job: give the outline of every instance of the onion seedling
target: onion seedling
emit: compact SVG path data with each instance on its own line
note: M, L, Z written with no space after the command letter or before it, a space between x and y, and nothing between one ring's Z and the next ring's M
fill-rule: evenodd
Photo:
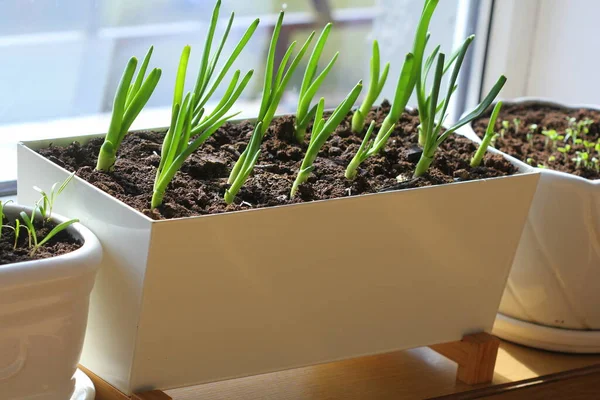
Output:
M268 53L264 81L261 105L256 125L248 145L235 164L228 179L229 188L225 192L224 199L227 204L231 204L240 189L246 181L253 169L260 154L260 146L277 109L278 105L291 78L314 36L315 32L311 33L287 69L285 69L296 45L295 41L289 46L282 59L274 79L274 62L276 47L285 12L281 11L273 32Z
M122 76L114 98L112 114L111 120L108 132L98 154L96 169L103 171L111 171L116 160L116 155L123 139L128 132L130 127L148 101L160 79L161 74L161 70L157 68L153 69L145 80L144 79L147 68L154 48L150 47L143 61L142 65L134 82L132 83L137 64L137 60L134 56L130 59Z
M356 154L349 164L345 172L345 177L351 180L356 177L358 167L369 157L378 154L380 150L384 148L388 140L394 129L395 125L400 118L412 93L414 86L414 58L411 52L405 56L405 61L399 78L395 96L394 103L390 112L386 117L374 141L370 142L370 138L374 129L374 120L370 125Z
M452 134L461 127L481 116L491 105L506 82L506 78L502 75L482 102L471 111L442 133L442 127L446 116L446 112L452 96L456 88L456 81L469 46L475 37L470 35L465 41L462 46L458 49L446 96L438 106L438 99L440 94L442 77L445 69L445 57L444 53L438 53L432 89L428 96L424 96L425 90L424 85L417 88L419 103L419 115L421 119L421 131L423 151L414 173L414 177L422 176L426 172L433 161L437 148Z
M388 134L398 121L403 113L413 91L416 90L418 102L425 101L420 94L425 95L422 89L423 81L426 80L429 67L423 64L424 53L429 38L428 31L429 25L434 12L439 0L426 0L423 9L417 28L413 46L413 51L405 56L404 64L398 80L392 106L390 112L386 117L383 122L378 135L384 136ZM410 75L407 71L411 71Z
M293 184L290 194L290 198L294 197L298 189L299 185L307 181L314 168L313 164L321 148L339 125L344 118L350 111L362 89L362 82L359 82L342 102L336 108L326 122L323 117L324 107L324 98L321 98L316 109L315 118L308 148L297 176Z
M498 102L495 106L490 117L486 131L486 132L478 149L474 156L472 158L470 164L471 167L476 167L480 165L487 150L487 149L495 135L494 129L497 118L502 106L502 102Z
M155 208L161 205L167 187L188 157L195 151L225 123L240 113L226 115L241 95L253 74L252 69L240 80L241 70L236 70L228 87L222 98L211 113L205 115L205 106L230 68L254 33L259 23L259 19L254 20L243 36L209 88L210 83L215 72L218 60L231 28L235 14L231 14L226 30L215 53L211 56L212 43L218 20L220 4L219 0L214 8L195 86L194 91L183 97L188 62L191 50L190 46L185 46L182 52L176 78L172 110L171 125L164 138L161 153L161 158L155 179L151 207Z
M253 35L259 24L260 20L256 18L249 26L229 57L225 62L209 89L209 85L215 72L222 50L226 42L235 17L235 13L231 13L227 26L217 50L211 55L212 43L217 25L221 0L218 0L215 5L203 51L201 62L193 92L194 96L193 106L192 135L193 136L203 129L197 127L204 113L203 109L214 93L237 58ZM173 105L182 104L187 63L189 56L189 46L185 47L181 58L176 83ZM217 113L221 111L228 98L225 95L223 99L219 104L211 115L204 116L205 120L209 119ZM220 114L222 115L228 111L225 111Z
M373 40L372 53L370 64L370 75L369 90L360 107L355 112L352 119L352 132L359 133L363 131L365 124L365 119L368 113L371 109L374 103L381 93L386 81L389 72L390 64L389 62L385 64L383 71L380 76L380 55L379 46L377 40Z
M296 116L295 135L298 143L303 143L305 139L306 129L310 121L314 116L316 105L310 110L310 104L317 91L334 65L340 53L336 52L332 59L319 75L315 78L318 62L330 32L332 24L328 23L323 30L315 45L307 66L303 79L300 91Z

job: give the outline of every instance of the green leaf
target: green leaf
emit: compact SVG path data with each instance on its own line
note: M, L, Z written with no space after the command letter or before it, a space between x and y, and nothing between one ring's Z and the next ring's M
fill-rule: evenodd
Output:
M66 221L61 223L52 229L41 242L34 247L39 248L45 244L55 236L62 231L66 229L73 224L79 222L79 220L77 219L71 219L73 220Z
M176 78L173 101L173 108L177 104L182 104L184 88L185 88L185 82L187 71L187 67L191 51L191 47L189 45L184 47L181 54L178 68Z
M440 137L437 142L438 146L451 134L457 130L461 127L478 118L488 109L498 95L501 90L506 82L506 77L502 75L498 80L484 99L476 108L463 117L450 128L442 135Z
M143 82L145 75L151 56L153 52L153 46L151 46L143 60L141 67L137 75L137 77L133 85L127 95L126 108L128 108L135 95L139 90Z
M281 11L274 28L269 48L265 70L262 99L259 115L259 119L262 119L267 112L271 95L271 88L273 76L274 62L276 47L280 32L285 12Z
M128 91L137 65L137 59L133 56L129 61L124 72L116 92L113 104L113 110L110 124L106 139L114 143L118 143L120 134L127 96Z

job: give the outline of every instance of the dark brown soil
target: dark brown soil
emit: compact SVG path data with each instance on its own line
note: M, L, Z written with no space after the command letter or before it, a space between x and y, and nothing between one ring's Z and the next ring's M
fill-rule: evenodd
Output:
M565 135L565 131L569 126L567 118L575 118L578 122L587 119L594 121L588 128L589 132L581 138L590 141L597 141L600 136L600 112L587 109L572 110L543 104L529 103L520 105L514 105L504 104L497 119L495 132L499 132L503 120L510 121L510 128L505 132L504 138L498 137L495 146L500 150L517 158L534 166L541 165L551 169L565 172L590 179L600 179L600 173L591 167L587 168L582 167L578 168L572 158L576 156L576 151L585 151L584 145L568 142L572 148L568 156L553 148L551 144L546 147L546 137L541 132L545 130L555 129L560 135ZM489 111L486 116L474 122L473 127L475 131L482 138L484 134L489 120ZM533 124L537 124L537 128L530 144L527 138L529 127ZM520 119L519 132L515 132L514 119ZM560 143L555 147L564 147ZM593 149L587 153L595 153ZM600 154L596 154L596 158L600 158Z
M294 119L289 116L275 119L262 145L262 153L253 173L239 193L234 204L227 206L223 200L229 172L248 142L253 129L252 123L227 124L193 154L173 180L165 195L164 204L156 210L149 210L154 178L164 133L151 131L128 135L122 144L113 173L98 172L94 169L101 140L95 139L84 145L75 142L66 148L49 147L40 153L101 189L155 219L164 219L225 212L358 195L396 189L410 188L501 176L516 173L515 168L500 156L487 155L482 166L470 169L469 162L477 147L463 137L450 137L441 148L428 174L418 179L411 179L420 154L417 144L418 115L414 112L404 114L385 148L380 155L364 162L355 181L347 181L343 173L361 143L361 137L350 132L351 117L350 113L323 147L314 164L316 168L307 183L301 185L295 198L290 200L289 193L307 147L296 143L293 135ZM372 110L367 120L376 119L378 128L389 110L389 103L384 102L381 107ZM401 174L407 176L407 181L399 184L395 178Z
M12 229L5 227L2 228L2 233L0 237L0 265L54 257L71 252L81 247L82 243L78 240L72 237L68 232L64 230L59 233L37 250L33 256L30 255L30 249L28 246L28 237L27 232L23 226L21 226L19 238L16 248L14 248L14 233ZM48 222L42 225L41 221L36 221L35 224L38 241L40 241L57 225L52 222ZM6 217L3 221L5 225L14 227L15 225L13 220L6 221Z

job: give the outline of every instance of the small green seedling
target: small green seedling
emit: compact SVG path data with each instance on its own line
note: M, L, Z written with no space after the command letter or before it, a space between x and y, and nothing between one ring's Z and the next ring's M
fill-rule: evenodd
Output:
M344 118L350 111L354 103L358 97L362 89L362 82L359 82L342 102L334 111L327 121L323 118L324 106L324 98L321 98L317 108L309 145L298 174L293 184L290 194L290 198L293 198L297 192L299 185L307 181L314 168L313 164L320 150L324 144L333 133Z
M40 193L42 197L40 199L36 204L41 214L43 222L46 222L50 220L52 216L52 212L56 198L59 195L64 191L67 186L71 181L75 175L75 172L73 172L61 183L54 183L49 193L47 193L39 187L35 186L34 185L33 189Z
M583 151L576 151L576 156L572 159L576 164L576 168L579 169L583 167L583 168L587 168L589 164L590 157L588 153Z
M508 130L510 126L510 125L509 121L505 120L504 119L501 123L501 126L500 135L503 140L505 136L505 134Z
M521 120L517 118L516 117L513 121L515 131L515 135L518 135L519 131L520 123L521 125Z
M502 102L498 102L495 106L490 117L486 131L485 135L477 151L471 160L470 165L472 167L476 167L480 165L486 152L488 147L495 136L496 135L494 131L495 123L502 106Z
M150 47L143 61L142 65L134 82L133 79L137 65L137 60L134 56L130 59L122 76L114 98L112 114L109 129L99 153L97 162L96 169L102 171L109 171L113 169L119 147L129 129L150 98L160 79L161 74L161 70L157 68L153 69L145 80L144 79L147 68L154 48Z
M390 63L386 63L380 75L380 54L378 42L374 39L372 49L372 54L370 62L370 75L369 90L360 107L355 112L352 119L352 132L359 133L363 131L365 124L365 118L375 102L381 93L387 79L388 73L389 73Z
M541 134L545 136L545 147L548 148L556 148L556 142L564 140L565 136L564 135L560 135L557 131L552 129L553 130L542 130Z
M2 235L2 231L4 227L11 228L12 230L12 227L8 225L4 225L3 222L5 216L4 213L4 206L9 203L10 203L10 200L3 203L0 199L0 239Z
M591 160L591 164L593 169L598 173L600 173L600 161L598 158L594 157Z
M559 147L558 146L557 151L564 154L568 154L571 150L571 145L569 144L567 144L563 147Z
M274 28L267 58L261 105L256 125L248 145L235 164L228 179L229 188L225 192L224 199L227 204L231 204L238 192L246 181L253 170L260 154L260 146L277 109L278 105L291 78L314 36L315 32L311 33L298 53L292 61L286 72L285 68L291 56L297 42L292 42L283 57L274 80L273 79L275 52L285 12L281 11L277 22Z
M30 217L25 211L20 213L21 218L24 222L28 232L29 238L30 256L32 256L45 244L55 236L62 231L66 229L71 225L80 221L77 219L72 219L61 223L52 229L42 240L38 242L38 238L34 224L34 220L36 212L36 208L35 206Z
M589 133L589 126L595 122L587 118L579 121L574 117L566 117L567 122L568 126L565 130L565 141L571 139L576 145L581 143L579 136Z
M336 52L332 59L319 75L315 78L319 60L333 24L329 23L324 28L314 47L313 51L309 59L308 65L305 72L300 91L296 116L295 135L298 143L303 143L305 139L306 129L310 121L314 116L316 105L311 109L311 102L317 91L322 84L338 58L340 52Z

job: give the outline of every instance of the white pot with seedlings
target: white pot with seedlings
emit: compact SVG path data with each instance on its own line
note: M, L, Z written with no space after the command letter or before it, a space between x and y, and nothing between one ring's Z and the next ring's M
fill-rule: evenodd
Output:
M320 149L350 112L363 86L359 82L331 114L324 113L324 100L312 101L336 58L317 76L317 64L329 31L327 25L312 51L301 89L295 137L308 148L295 177L291 178L289 196L298 203L211 215L155 220L76 176L74 189L61 208L73 210L101 239L106 254L92 298L91 315L82 364L125 393L151 388L165 389L456 340L469 332L490 331L539 174L524 166L514 176L300 203L296 190L310 184ZM215 67L225 38L211 58L211 42L219 10L216 6L194 91L183 95L189 49L185 47L176 79L172 121L164 137L149 208L160 210L171 183L195 151L236 115L228 113L251 77L236 71L227 90L212 112L205 112L205 105L258 24L252 24L220 72ZM348 179L362 173L360 165L385 147L416 85L419 98L419 113L427 118L421 129L424 151L414 175L425 175L439 145L462 125L479 116L491 104L505 82L503 76L482 103L469 116L444 130L441 124L453 90L438 98L443 74L452 69L449 87L453 88L471 37L447 63L438 49L424 62L428 24L438 0L426 0L413 52L406 57L391 111L376 136L373 122L356 157L347 168ZM248 143L228 173L226 189L221 194L225 203L239 204L262 151L280 99L311 42L314 32L292 58L295 42L290 46L277 70L274 65L274 53L283 18L282 12L274 29L267 60L261 107ZM49 146L61 147L77 141L83 145L95 137L106 137L101 152L108 149L113 160L137 110L130 107L152 94L132 87L133 73L126 73L118 89L110 134L22 143L19 147L19 197L27 201L32 195L27 186L33 177L53 180L70 173L36 152ZM361 132L375 96L368 96L354 127ZM426 72L435 65L434 88L428 93L425 88ZM369 93L379 93L386 77L383 73ZM494 227L494 239L474 229L485 220L480 230ZM374 51L372 76L379 76L378 55ZM110 175L113 163L97 164Z
M600 137L591 137L590 126L600 122L567 116L568 112L578 112L583 109L600 110L599 106L567 105L542 99L524 98L505 101L505 105L522 106L549 106L564 109L568 127L560 131L537 123L526 124L518 118L491 123L500 136L509 131L519 133L528 144L554 150L547 160L535 160L527 156L520 160L509 153L505 156L523 167L533 163L541 174L539 183L515 258L493 333L512 341L549 350L576 352L600 352L600 223L600 179L590 179L551 169L559 157L575 171L600 171ZM470 124L464 133L479 141Z
M74 390L76 381L74 376L82 349L87 320L90 294L102 253L99 242L93 233L73 219L69 220L52 212L55 198L66 186L68 179L59 188L56 184L33 208L0 202L0 244L2 253L0 257L0 390L2 399L26 399L55 400L69 399Z

